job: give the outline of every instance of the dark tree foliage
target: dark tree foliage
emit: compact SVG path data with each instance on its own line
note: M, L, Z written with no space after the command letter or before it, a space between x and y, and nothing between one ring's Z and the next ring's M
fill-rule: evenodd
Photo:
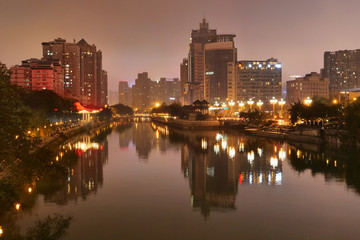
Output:
M187 115L186 114L182 106L178 103L174 103L170 105L166 105L164 102L161 106L152 109L151 113L166 113L171 115L172 116L176 116L181 117L185 115Z
M356 101L355 101L347 106L345 109L344 113L345 117L346 126L350 133L356 135L359 133L360 125L360 104L359 99Z
M332 104L329 100L318 98L314 98L312 103L309 106L304 104L300 102L294 103L293 104L289 110L291 121L293 124L302 119L307 120L316 120L318 119L325 120L330 118L339 117L342 115L341 108L341 106Z
M121 115L133 115L134 113L133 109L131 107L123 105L124 104L117 104L110 107L113 109L114 109L115 113Z
M7 71L2 68L0 75L0 144L0 162L7 160L13 160L21 157L21 153L25 151L29 150L30 145L25 133L29 125L30 110L25 107L15 87L11 86L9 82L9 76Z
M74 104L75 100L73 99L65 99L61 97L54 92L50 90L34 91L21 90L21 97L25 105L26 105L32 109L43 112L48 115L49 114L67 112L72 111L76 111Z

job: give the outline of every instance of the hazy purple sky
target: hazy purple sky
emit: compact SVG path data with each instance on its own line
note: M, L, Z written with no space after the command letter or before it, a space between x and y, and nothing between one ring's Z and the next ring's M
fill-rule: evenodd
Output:
M265 59L274 57L283 63L283 81L289 80L290 75L301 75L314 71L319 71L323 64L323 52L327 50L352 49L360 48L360 32L358 26L360 22L360 0L354 0L207 0L93 0L0 0L0 21L1 25L0 42L0 60L9 66L19 64L21 60L32 57L41 57L42 51L41 42L61 37L71 41L75 38L78 42L82 37L89 43L95 43L103 52L103 68L109 72L109 89L116 90L118 80L134 81L138 72L148 71L153 81L163 77L179 77L179 65L183 58L187 56L189 40L191 29L197 29L204 13L212 28L216 28L219 33L235 33L239 60L248 59Z

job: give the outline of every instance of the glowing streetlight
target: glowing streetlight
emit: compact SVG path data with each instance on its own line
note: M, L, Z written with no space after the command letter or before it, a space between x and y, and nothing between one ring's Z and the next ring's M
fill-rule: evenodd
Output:
M337 104L338 102L335 98L333 101L333 104Z
M242 100L239 104L240 109L240 113L241 112L245 104Z
M32 188L30 186L28 189L28 193L31 193L32 192Z
M283 105L286 103L282 98L279 102L279 104L281 108L281 119L283 116Z
M231 101L227 104L229 104L230 107L231 105L231 107L235 105L235 102Z
M214 105L217 107L219 106L219 103L217 102L216 101Z
M312 102L312 98L311 100L310 97L307 97L304 101L304 103L308 106L310 106Z
M263 103L260 99L256 104L258 106L259 110L260 112L261 110L261 106L262 108Z
M0 228L0 237L3 233L3 229L1 225Z
M158 108L160 105L160 103L155 103L155 107Z
M248 106L249 105L251 111L252 104L254 104L254 101L251 99L247 101Z
M21 204L20 203L16 203L15 205L15 209L17 210L21 210L20 209Z
M275 117L275 105L278 101L277 98L276 100L274 96L270 101L270 102L273 106L273 114Z

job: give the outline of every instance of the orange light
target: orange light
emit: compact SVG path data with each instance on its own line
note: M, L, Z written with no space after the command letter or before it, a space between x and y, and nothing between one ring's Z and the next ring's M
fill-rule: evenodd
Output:
M29 194L30 193L32 192L32 188L30 186L28 189Z
M19 203L18 202L15 206L16 211L17 210L20 210L21 204Z
M242 64L239 64L238 67L241 68L242 66Z

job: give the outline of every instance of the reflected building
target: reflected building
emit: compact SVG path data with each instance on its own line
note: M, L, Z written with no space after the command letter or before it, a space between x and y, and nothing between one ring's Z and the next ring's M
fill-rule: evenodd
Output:
M84 200L92 193L96 193L99 188L102 187L104 178L103 171L103 165L108 163L108 144L107 139L101 144L91 141L90 137L86 136L76 141L64 146L64 151L74 151L77 156L77 161L73 166L69 165L67 169L67 176L62 184L63 188L59 191L49 194L45 194L45 202L54 202L61 205L65 204L70 200L77 202L79 196ZM65 157L63 160L66 161Z
M224 211L236 208L236 197L239 185L248 184L282 185L282 163L286 157L286 145L271 143L267 141L260 141L255 138L246 137L246 143L241 136L229 135L213 131L211 132L190 133L186 132L183 136L181 132L169 134L177 134L179 139L182 139L183 143L181 150L181 166L184 177L188 178L191 191L191 201L192 205L195 209L199 208L203 216L207 218L211 211Z

